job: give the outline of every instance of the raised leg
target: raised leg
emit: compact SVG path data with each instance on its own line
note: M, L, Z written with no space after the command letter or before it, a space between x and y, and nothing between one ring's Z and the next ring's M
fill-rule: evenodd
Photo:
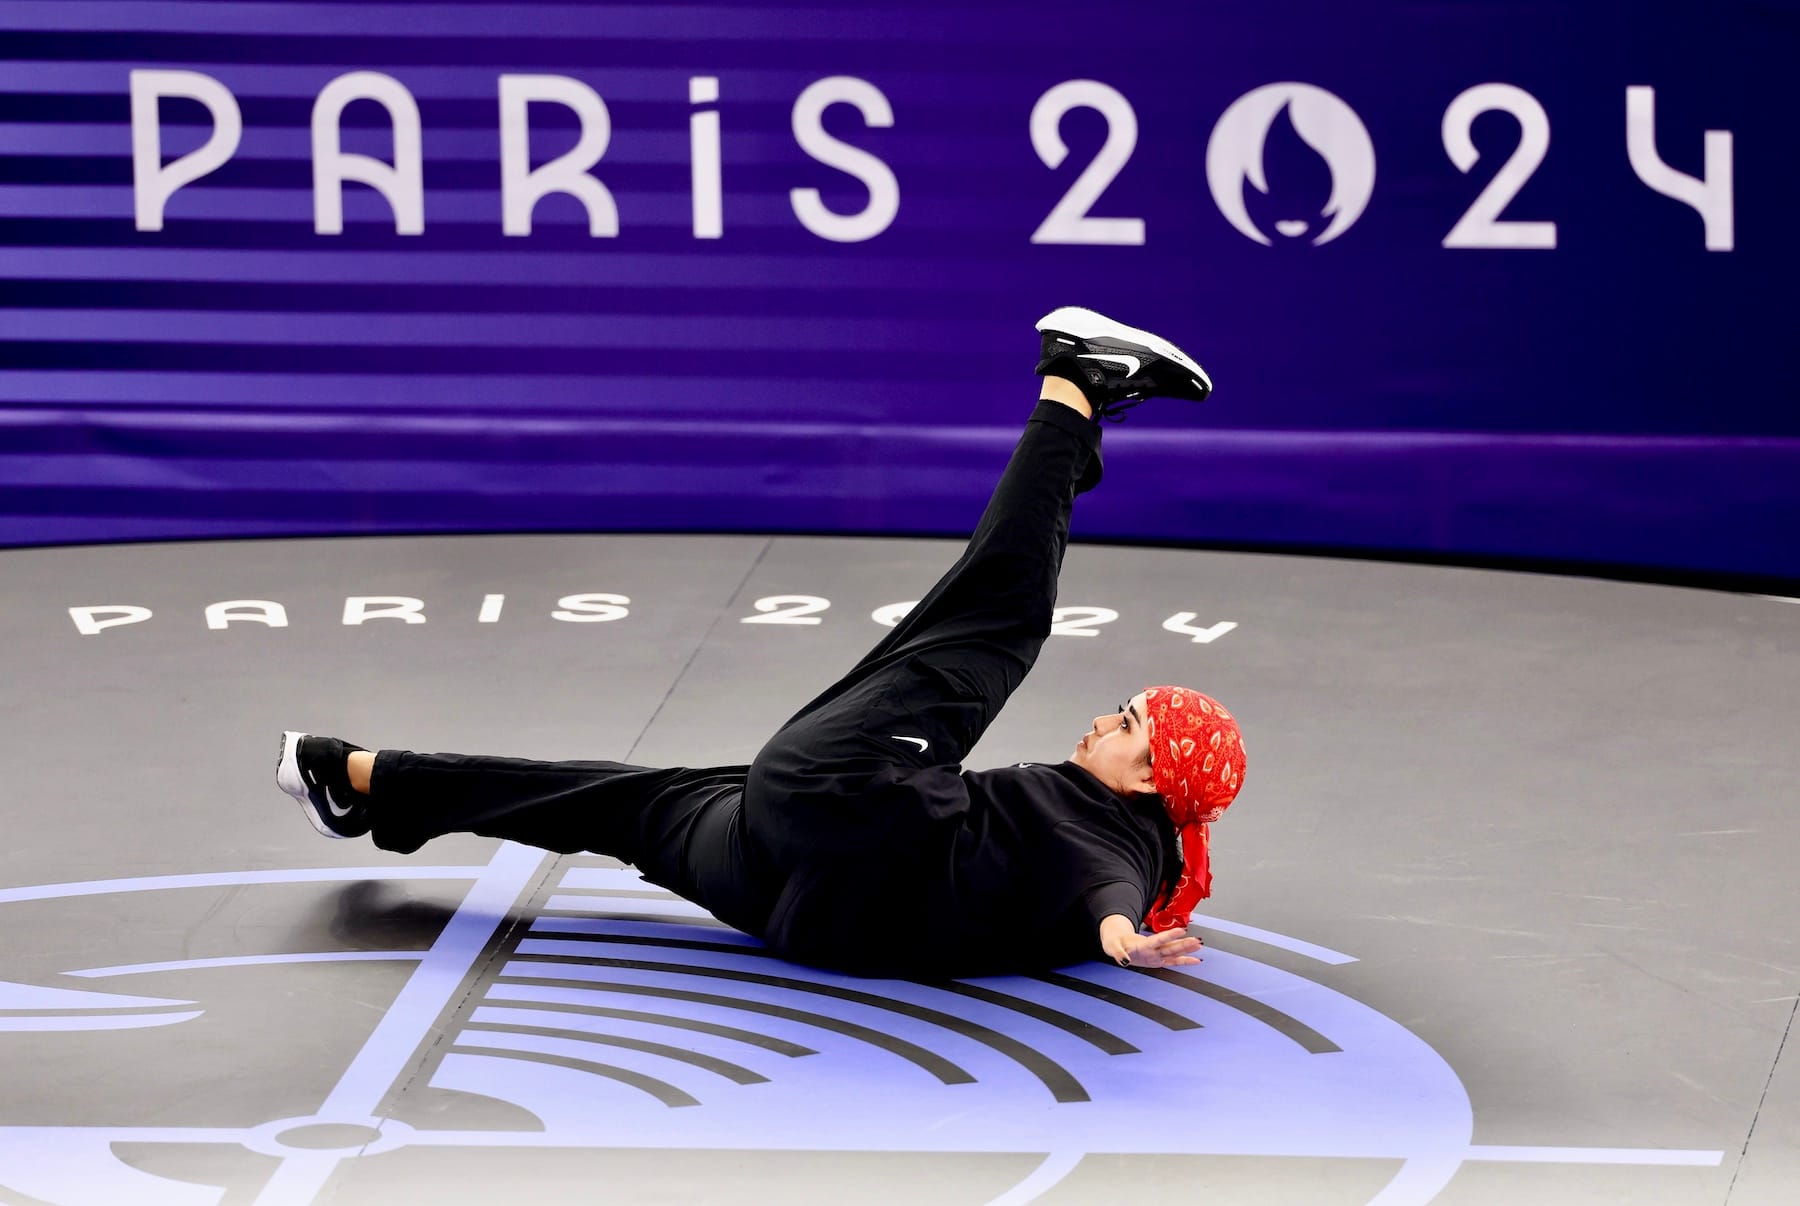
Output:
M1100 480L1100 428L1068 402L1049 399L1035 408L965 552L916 607L848 673L792 717L758 755L746 785L745 817L780 866L794 867L821 849L879 839L888 820L861 807L884 775L960 763L1028 672L1049 632L1074 497Z

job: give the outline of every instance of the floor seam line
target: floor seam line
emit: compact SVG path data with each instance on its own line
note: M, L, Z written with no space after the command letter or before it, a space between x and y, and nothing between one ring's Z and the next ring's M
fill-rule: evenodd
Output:
M656 719L723 618L731 602L745 586L772 547L775 537L764 537L763 546L725 600L627 751L625 761L629 762ZM484 959L472 966L466 991L439 1016L457 1017L481 984L488 969L501 962L514 936L527 920L522 916L514 919L494 939ZM434 1053L450 1035L448 1030L427 1047L413 1064L410 1074L390 1091L388 1100L396 1102L407 1094L419 1080ZM519 899L525 901L535 899L568 856L547 852L542 869Z
M764 537L763 546L721 605L717 613L695 646L626 753L625 761L630 762L636 750L709 640L724 618L732 600L738 596L772 548L775 536Z
M501 955L525 918L516 918L502 930L498 927L485 956L471 963L463 993L448 1003L439 1015L439 1019L452 1019L460 1016L482 982L488 968L500 961ZM407 1073L386 1094L381 1106L384 1116L395 1108L420 1080L434 1056L452 1034L450 1027L422 1045ZM515 900L515 905L534 899L557 866L561 856L552 856L540 862L541 872ZM377 1141L371 1140L358 1155L365 1155L367 1147ZM330 1200L337 1200L335 1187Z
M1755 1110L1737 1163L1726 1193L1723 1206L1728 1206L1747 1157L1748 1148L1751 1142L1777 1068L1792 1030L1796 1015L1800 1013L1800 998L1790 1010L1790 1016L1778 1047L1762 1092Z

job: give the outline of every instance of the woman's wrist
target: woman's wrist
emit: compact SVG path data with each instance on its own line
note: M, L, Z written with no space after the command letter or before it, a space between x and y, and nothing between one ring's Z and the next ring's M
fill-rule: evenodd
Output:
M1137 933L1137 927L1125 915L1113 914L1102 919L1099 926L1100 945L1104 954L1122 966L1129 966L1129 938Z

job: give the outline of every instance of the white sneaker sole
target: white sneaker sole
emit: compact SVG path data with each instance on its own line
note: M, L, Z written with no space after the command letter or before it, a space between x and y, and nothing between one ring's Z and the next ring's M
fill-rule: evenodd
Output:
M1139 344L1186 369L1203 385L1204 391L1210 393L1213 387L1210 378L1200 366L1173 344L1147 331L1125 325L1097 312L1081 307L1062 307L1041 318L1035 328L1041 332L1048 330L1063 332L1081 339L1110 338Z
M346 835L335 832L324 823L311 799L298 767L298 748L301 738L308 734L295 731L283 731L276 781L281 789L299 802L307 819L318 832L329 838L344 840Z

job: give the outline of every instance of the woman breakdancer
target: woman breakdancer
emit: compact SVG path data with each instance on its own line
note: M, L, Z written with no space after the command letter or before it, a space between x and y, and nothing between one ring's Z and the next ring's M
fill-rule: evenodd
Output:
M1209 893L1208 827L1237 795L1246 760L1236 720L1212 698L1187 688L1152 686L1095 721L1065 762L963 771L960 762L1028 672L1049 632L1074 498L1101 480L1101 422L1151 396L1203 401L1213 388L1202 368L1170 343L1086 309L1063 307L1041 319L1040 398L965 552L928 594L851 671L788 720L748 766L656 769L603 761L556 762L362 748L330 737L284 733L277 780L323 834L345 838L370 833L380 848L411 854L434 836L468 831L566 853L584 850L616 857L792 960L868 975L976 975L1049 969L1101 955L1146 968L1194 963L1201 940L1185 932L1195 903Z

